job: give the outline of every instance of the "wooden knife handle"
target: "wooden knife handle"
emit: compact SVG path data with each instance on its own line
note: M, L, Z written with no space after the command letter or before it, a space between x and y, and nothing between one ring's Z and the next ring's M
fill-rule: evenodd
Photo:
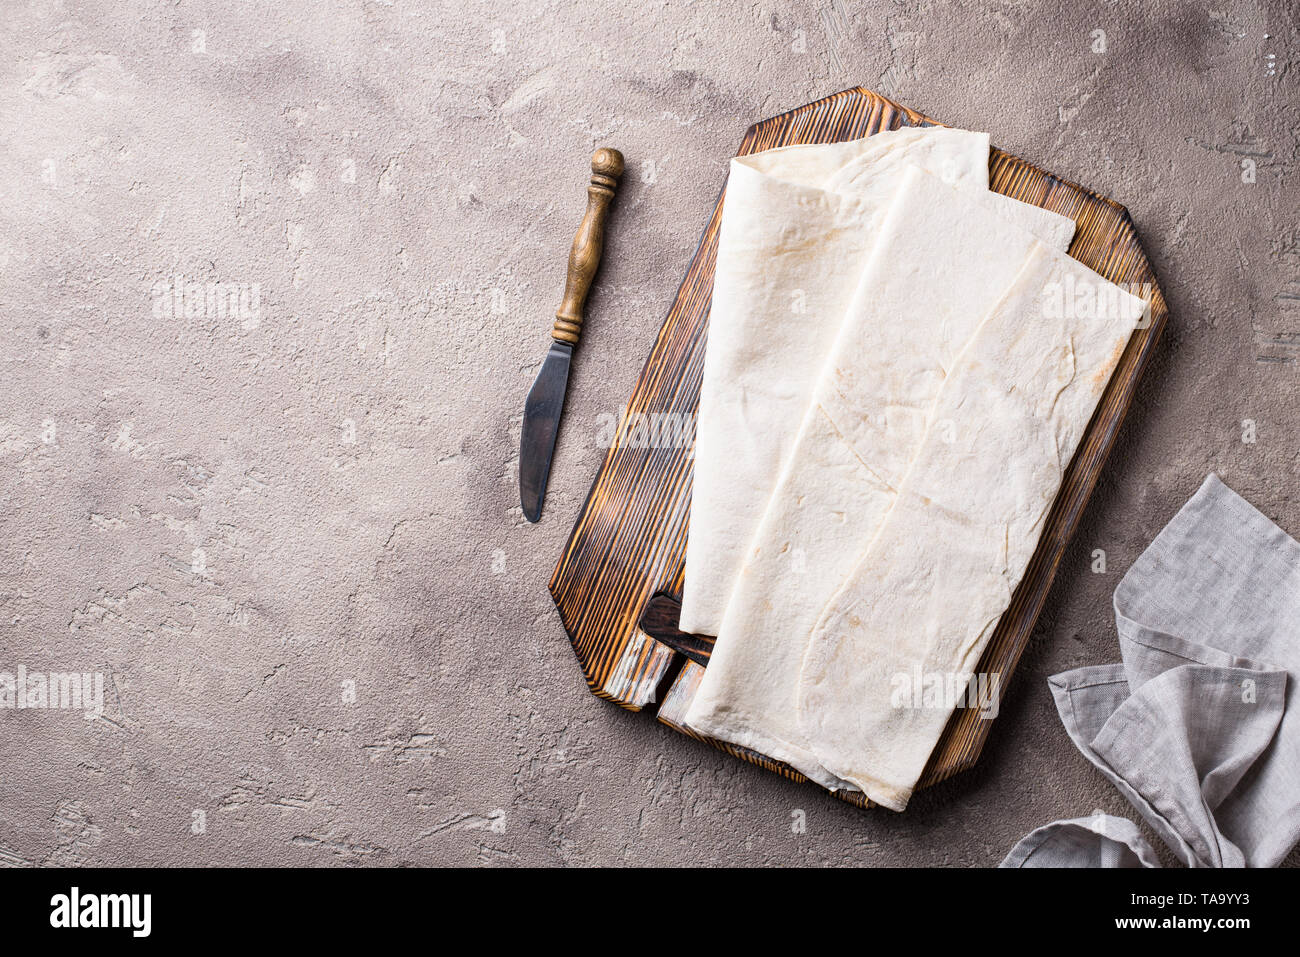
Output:
M601 259L607 214L624 168L624 159L620 151L610 148L600 148L592 155L591 176L585 213L571 247L563 300L557 312L552 333L553 339L577 347L581 336L584 305Z

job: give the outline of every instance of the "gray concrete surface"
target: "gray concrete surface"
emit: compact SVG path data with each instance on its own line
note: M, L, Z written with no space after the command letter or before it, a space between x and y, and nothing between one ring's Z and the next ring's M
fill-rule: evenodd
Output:
M1069 744L1049 701L1047 674L1118 655L1108 597L1125 568L1211 469L1293 533L1300 533L1300 214L1297 14L1290 1L723 3L112 2L7 4L0 34L0 670L101 672L106 680L102 720L51 709L0 712L0 864L994 864L1030 828L1058 817L1129 808ZM919 796L905 815L860 811L723 756L587 695L545 586L600 459L598 416L622 408L744 130L752 121L859 83L953 124L991 131L996 144L1126 203L1144 237L1174 312L1169 332L1054 590L978 770ZM543 523L527 526L516 501L517 441L523 397L544 351L593 146L619 146L630 163L577 367ZM239 309L169 298L175 275L239 300ZM1107 551L1107 572L1090 570L1095 548Z

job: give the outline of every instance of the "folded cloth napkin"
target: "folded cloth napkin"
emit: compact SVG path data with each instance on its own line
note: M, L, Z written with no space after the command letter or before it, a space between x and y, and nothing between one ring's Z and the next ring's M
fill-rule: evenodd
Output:
M1049 679L1065 729L1084 755L1117 787L1182 861L1191 866L1275 866L1300 839L1300 708L1295 685L1300 677L1300 545L1212 474L1125 575L1115 593L1114 603L1123 664L1076 669Z
M1102 868L1160 868L1160 863L1154 850L1133 822L1097 811L1090 817L1059 821L1036 829L1020 841L1000 866L1006 868Z

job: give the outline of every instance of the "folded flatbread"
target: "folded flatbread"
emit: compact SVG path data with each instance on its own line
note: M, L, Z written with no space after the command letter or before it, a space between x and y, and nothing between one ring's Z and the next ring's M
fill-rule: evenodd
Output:
M993 194L959 190L914 167L904 175L780 477L761 518L725 612L710 662L685 719L692 729L790 763L826 787L851 786L823 769L803 741L795 710L795 690L802 653L820 613L846 579L881 524L926 431L929 414L954 359L1016 279L1038 244L1035 232L1063 250L1074 233L1071 219Z
M812 396L812 388L846 312L887 207L910 164L920 166L950 183L980 193L996 204L1024 205L988 191L988 134L943 128L903 128L847 143L785 147L732 160L721 225L699 409L690 523L680 626L684 631L716 635L747 549ZM1050 214L1039 210L1041 227L1055 245L1070 241Z
M858 787L876 803L902 811L958 700L943 693L917 699L897 694L919 673L928 687L964 688L1031 558L1063 476L1096 405L1146 305L1067 256L1039 244L1008 291L959 356L938 394L924 439L874 540L819 618L806 647L798 683L796 710L805 745L826 771Z

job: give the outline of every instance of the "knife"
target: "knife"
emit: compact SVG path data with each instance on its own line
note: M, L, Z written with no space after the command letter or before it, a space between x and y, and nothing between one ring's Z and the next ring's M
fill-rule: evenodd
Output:
M526 399L521 436L519 471L521 505L525 517L533 524L540 519L560 418L564 403L572 354L581 336L584 305L602 255L606 217L625 166L621 152L611 148L600 148L593 154L586 210L571 248L564 294L552 330L552 344Z

